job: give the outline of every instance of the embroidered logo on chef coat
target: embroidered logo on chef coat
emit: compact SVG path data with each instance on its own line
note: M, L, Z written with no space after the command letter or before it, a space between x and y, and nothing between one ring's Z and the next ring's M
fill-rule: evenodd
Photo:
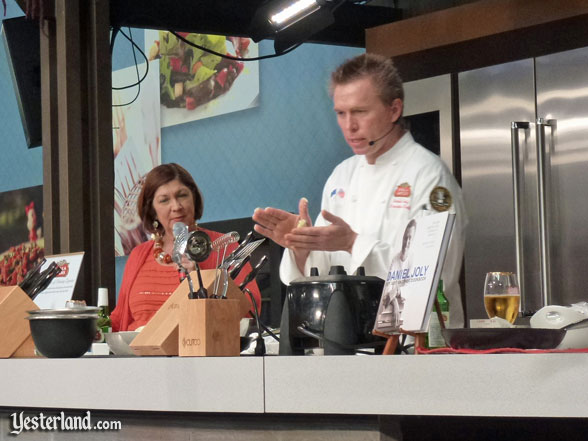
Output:
M403 183L398 185L394 192L394 196L397 197L410 197L411 193L411 189L410 185L406 182Z
M333 189L330 195L331 197L338 196L341 198L343 198L345 197L345 193L344 189L340 188L336 188L334 189Z
M391 208L397 208L410 209L410 205L411 187L409 183L406 182L399 184L396 188L394 192L394 197L390 205Z

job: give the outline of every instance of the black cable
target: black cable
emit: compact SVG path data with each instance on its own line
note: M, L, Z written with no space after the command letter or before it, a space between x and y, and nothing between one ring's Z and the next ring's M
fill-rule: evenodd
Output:
M136 57L135 48L141 53L146 62L146 70L142 78L139 81L139 74L138 77L138 81L135 83L127 86L121 87L112 87L113 90L122 90L137 86L143 81L144 81L148 74L149 70L149 60L145 53L141 49L134 41L132 38L131 28L128 28L131 35L131 37L127 36L122 30L119 30L122 35L130 41L133 47L133 54L136 68L138 73L138 65Z
M264 341L261 329L261 322L259 316L257 305L252 293L249 289L245 288L242 292L247 293L250 298L254 308L254 318L256 321L258 331L258 335L255 340L256 342L256 346L254 352L256 356L260 356L265 355L266 352L265 341ZM251 311L248 312L251 313Z
M280 338L274 333L264 324L260 321L260 324L261 326L264 330L265 331L278 342L280 341Z
M185 43L191 46L220 57L237 61L255 61L278 57L286 54L290 52L299 47L303 43L299 43L284 51L280 53L248 58L236 57L230 55L222 54L200 45L191 42L179 34L171 30L167 30L172 34Z
M131 42L133 49L133 55L136 71L138 81L134 84L127 86L118 88L112 87L113 90L121 90L126 89L137 86L137 92L134 98L129 102L122 104L113 104L112 107L124 107L129 105L135 102L138 98L140 94L141 88L140 84L146 77L148 73L149 69L149 63L147 58L145 55L132 39L132 33L130 28L128 28L130 37L125 34L122 30L119 30L121 34L127 38ZM146 59L146 70L144 76L140 79L138 64L135 49L136 47Z

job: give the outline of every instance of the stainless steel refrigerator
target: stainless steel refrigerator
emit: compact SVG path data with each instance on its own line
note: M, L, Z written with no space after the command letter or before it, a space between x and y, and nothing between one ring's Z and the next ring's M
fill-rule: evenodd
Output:
M588 48L575 50L459 73L459 96L462 184L469 221L465 253L466 314L468 319L486 318L483 302L484 274L489 271L510 271L519 273L522 296L522 310L532 313L546 304L568 305L580 301L588 301Z

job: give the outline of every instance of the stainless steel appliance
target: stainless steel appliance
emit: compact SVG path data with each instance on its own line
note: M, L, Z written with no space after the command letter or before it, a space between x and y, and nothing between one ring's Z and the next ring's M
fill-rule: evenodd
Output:
M584 48L470 71L459 74L459 89L462 183L469 222L465 253L465 274L467 318L485 318L482 292L485 271L516 271L520 276L523 311L533 312L548 304L568 305L588 298L588 48Z

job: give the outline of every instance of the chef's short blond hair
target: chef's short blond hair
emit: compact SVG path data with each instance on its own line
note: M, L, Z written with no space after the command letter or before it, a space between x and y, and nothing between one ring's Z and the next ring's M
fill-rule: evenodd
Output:
M380 98L385 105L392 105L395 99L404 100L404 96L403 83L398 71L391 58L380 55L368 53L365 53L347 60L336 69L331 75L329 90L331 97L333 97L335 87L339 85L344 85L362 78L369 77L378 91Z

